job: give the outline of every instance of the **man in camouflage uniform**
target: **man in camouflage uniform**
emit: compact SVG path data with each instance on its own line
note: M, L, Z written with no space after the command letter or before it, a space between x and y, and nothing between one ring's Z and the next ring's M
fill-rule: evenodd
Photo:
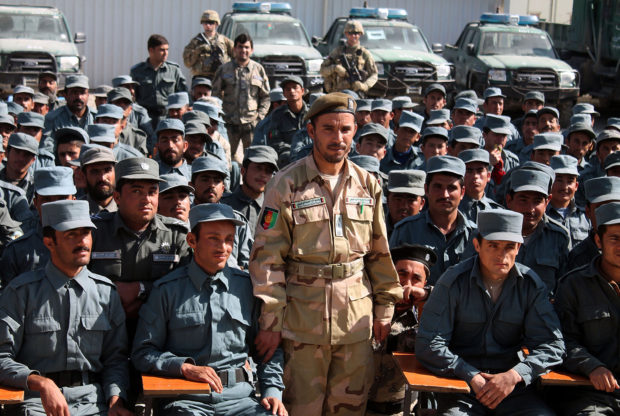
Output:
M435 262L437 257L433 250L425 246L404 244L391 250L391 255L404 291L404 300L395 306L395 313L386 343L382 346L377 345L375 349L375 378L369 394L368 409L366 416L393 415L402 415L406 381L392 356L392 352L412 352L415 347L415 341L418 325L418 306L430 295L430 287L425 286L426 280L430 274L430 268Z
M267 188L251 257L250 269L255 295L264 301L259 321L261 330L256 341L259 354L267 361L281 342L285 355L284 379L285 383L284 402L292 415L359 415L364 413L372 375L372 352L370 339L373 332L379 344L388 335L395 302L402 298L402 291L389 252L384 221L381 186L372 175L346 159L356 130L354 119L355 102L348 94L332 93L315 100L306 117L308 132L314 143L312 153L281 171L271 180Z
M183 53L184 65L190 69L193 77L206 77L212 80L216 71L221 65L229 61L233 55L233 42L225 36L217 33L217 28L221 22L218 13L213 10L205 10L202 15L200 21L204 29L204 33L197 34L185 47Z
M351 20L346 23L344 31L346 38L346 43L334 49L321 65L321 74L324 79L325 89L327 93L346 89L350 89L363 96L377 82L378 76L378 71L374 60L369 51L360 45L360 37L364 34L364 30L360 22Z
M266 115L269 109L269 82L264 68L258 63L250 59L253 49L253 41L249 35L244 33L236 37L234 43L234 59L221 66L217 71L213 83L213 96L220 97L223 101L222 105L231 148L231 154L236 154L238 144L242 141L243 149L249 147L252 141L254 128Z

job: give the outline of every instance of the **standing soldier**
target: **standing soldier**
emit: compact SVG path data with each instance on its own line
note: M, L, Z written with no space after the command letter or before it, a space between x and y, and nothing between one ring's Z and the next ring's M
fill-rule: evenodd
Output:
M206 77L212 80L216 71L222 64L230 61L233 54L233 42L225 36L217 33L217 28L221 22L218 13L213 10L205 10L202 15L200 22L204 29L204 33L197 34L185 47L183 53L184 65L190 69L193 77Z
M281 341L285 356L284 385L284 403L293 415L364 415L372 374L372 352L370 339L373 332L379 344L388 335L395 302L402 298L402 291L389 252L384 221L381 186L372 175L346 159L356 130L354 118L355 102L348 94L332 93L317 99L307 113L308 133L314 142L312 153L281 171L270 181L266 191L250 265L255 295L264 301L260 318L260 331L256 342L259 355L269 359Z
M240 141L244 149L250 146L253 135L253 131L257 124L266 116L269 109L269 82L264 68L258 63L250 59L253 49L253 41L249 34L243 33L236 37L234 43L234 59L221 66L217 71L213 83L213 96L220 97L223 101L222 106L225 116L226 126L231 147L231 154L235 155Z
M326 92L333 92L345 89L350 89L363 96L377 82L378 76L378 71L374 60L368 50L361 46L360 41L360 37L365 33L361 23L357 21L351 20L346 23L344 31L346 38L346 43L334 49L321 65L321 74L324 79Z

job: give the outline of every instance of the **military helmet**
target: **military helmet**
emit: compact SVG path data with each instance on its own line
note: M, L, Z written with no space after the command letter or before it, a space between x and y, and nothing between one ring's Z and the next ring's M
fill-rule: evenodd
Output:
M205 10L202 14L200 22L205 23L210 21L214 21L215 22L219 25L220 24L220 20L219 15L216 10Z
M362 34L364 34L364 30L362 25L359 21L353 20L348 20L346 24L344 30L345 33L354 32L358 32Z

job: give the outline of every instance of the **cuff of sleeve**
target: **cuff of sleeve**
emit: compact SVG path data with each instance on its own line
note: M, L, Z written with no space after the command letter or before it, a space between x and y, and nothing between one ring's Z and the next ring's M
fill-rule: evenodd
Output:
M123 390L119 386L115 384L112 384L105 387L104 393L106 398L106 403L108 403L113 396L119 396L122 400L126 401L127 399L126 395Z
M455 368L454 372L457 377L469 383L474 376L481 372L478 369L461 359L459 359L459 362Z
M263 312L259 318L260 329L265 331L282 332L283 310L275 312Z
M584 362L581 366L584 370L584 374L587 376L598 367L608 367L603 363L595 358L591 358Z
M17 385L18 385L22 386L25 391L29 391L28 386L28 377L31 375L40 375L40 372L36 370L30 370L29 368L25 367L24 368L17 371L14 378L16 381Z
M394 312L394 304L389 304L387 305L375 305L374 310L374 320L385 321L391 322Z
M282 391L275 387L267 387L262 395L262 398L272 397L277 399L281 401L282 399Z
M166 370L170 375L182 377L183 375L181 370L182 364L187 363L194 364L194 360L189 357L176 357L168 360L166 364Z
M518 373L522 378L526 386L530 384L532 381L532 371L530 367L526 364L522 362L516 364L512 369Z

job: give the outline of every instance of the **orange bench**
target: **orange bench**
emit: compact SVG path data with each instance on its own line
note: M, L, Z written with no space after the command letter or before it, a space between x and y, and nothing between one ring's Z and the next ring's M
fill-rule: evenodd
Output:
M410 416L411 400L411 391L433 392L446 393L470 393L470 386L464 381L460 379L437 376L425 368L417 359L413 353L393 352L392 354L407 382L403 410L404 408L404 416Z
M540 377L541 381L541 384L545 385L556 386L590 386L592 385L589 378L580 375L569 373L564 371L556 370L558 371L553 371Z
M211 392L210 385L206 383L190 381L185 379L162 377L142 374L143 391L145 399L145 416L151 416L152 408L152 398L172 397L184 394L207 394Z
M13 404L21 402L24 400L24 392L23 390L7 387L0 387L0 404Z

